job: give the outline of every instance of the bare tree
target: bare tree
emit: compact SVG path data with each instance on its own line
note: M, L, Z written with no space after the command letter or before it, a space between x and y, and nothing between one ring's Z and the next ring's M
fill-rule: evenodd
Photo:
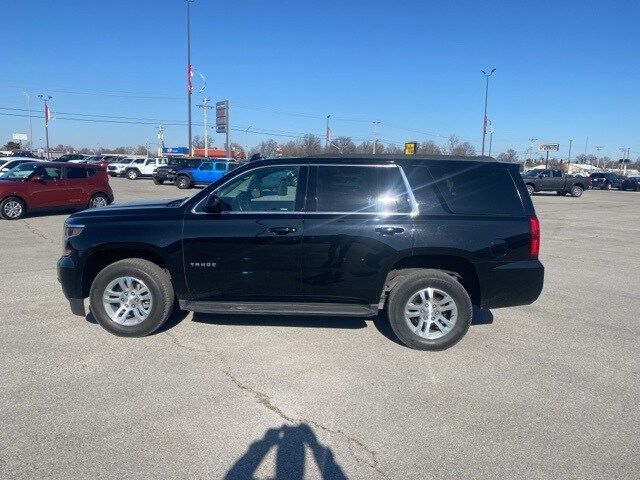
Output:
M350 137L343 136L339 136L332 140L327 153L352 154L356 152L356 145Z
M395 154L393 155L399 154L403 154L404 151L403 148L398 145L394 144L390 144L385 147L385 153L390 154Z
M132 153L136 155L145 155L148 153L147 149L145 145L140 145L134 148Z
M476 149L470 143L465 141L461 143L454 146L451 150L451 155L471 156L476 155Z
M263 141L258 145L256 153L260 153L261 156L265 158L270 158L275 156L276 151L278 147L278 143L272 139L268 139L270 140Z
M513 149L509 149L506 151L501 153L497 156L497 160L505 162L513 163L517 163L518 161L518 157L517 152Z
M313 134L306 134L301 138L299 142L300 152L303 155L312 155L320 153L322 149L321 141L319 137Z
M455 135L450 135L448 139L444 148L444 153L450 155L454 154L454 150L458 145L460 143L459 138Z
M443 153L441 148L432 141L430 140L424 142L419 145L417 153L424 155L439 155Z

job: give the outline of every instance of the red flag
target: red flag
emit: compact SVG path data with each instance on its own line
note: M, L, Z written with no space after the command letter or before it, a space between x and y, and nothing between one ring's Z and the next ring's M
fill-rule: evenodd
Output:
M48 105L45 103L44 109L44 113L45 125L48 125L50 118L50 114Z
M187 90L189 95L193 94L192 93L192 68L190 64L188 65L187 66Z

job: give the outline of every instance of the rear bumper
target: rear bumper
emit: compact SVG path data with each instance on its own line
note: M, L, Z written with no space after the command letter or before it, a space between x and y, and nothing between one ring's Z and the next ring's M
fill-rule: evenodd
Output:
M57 278L61 285L63 293L70 303L70 307L73 314L83 316L85 315L84 300L81 282L81 273L76 263L72 257L68 256L62 256L57 263Z
M479 274L481 281L481 307L489 309L531 304L539 297L542 291L544 280L544 266L537 260L531 260L484 266Z

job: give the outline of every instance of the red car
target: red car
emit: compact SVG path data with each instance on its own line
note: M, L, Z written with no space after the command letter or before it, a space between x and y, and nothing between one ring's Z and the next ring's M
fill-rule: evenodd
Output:
M29 162L20 164L0 176L0 216L5 219L12 220L22 218L26 213L31 211L78 208L94 208L108 205L113 202L114 198L105 169L97 165L87 165L52 162Z

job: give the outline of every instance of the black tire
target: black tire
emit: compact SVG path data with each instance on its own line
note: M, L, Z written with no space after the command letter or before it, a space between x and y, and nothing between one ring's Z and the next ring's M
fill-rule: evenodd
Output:
M556 192L558 196L564 196L568 193L564 191L558 191Z
M529 194L530 195L534 195L532 194L536 191L535 190L533 186L534 185L527 184L526 187Z
M472 319L472 304L468 294L462 285L452 276L439 270L426 269L418 273L410 274L402 279L391 291L388 301L388 315L391 327L394 332L403 344L410 348L422 350L441 350L451 347L461 339L467 331ZM436 339L429 339L421 337L411 330L405 319L404 313L405 305L418 291L428 287L437 288L448 294L456 304L458 316L455 324L451 330L441 337Z
M147 260L136 258L130 258L118 261L108 266L98 273L91 286L90 295L90 306L92 314L100 325L108 331L118 336L139 337L148 335L160 328L169 317L173 310L175 296L170 277L167 272L154 263ZM145 320L136 325L127 326L117 323L110 318L103 305L102 299L105 289L111 281L122 276L130 276L141 279L151 292L153 301L149 315Z
M139 177L139 173L138 170L134 169L130 169L125 172L125 174L126 178L130 180L135 180Z
M604 189L609 190L611 190L612 187L611 183L607 182L604 187Z
M157 185L162 185L164 184L164 180L160 180L154 177L153 180L154 184Z
M0 217L6 220L17 220L22 218L26 215L27 211L27 207L25 203L20 198L14 197L7 197L0 202Z
M583 188L579 186L575 185L571 188L571 196L576 198L580 197L583 193Z
M188 176L184 175L181 175L175 178L174 184L175 184L177 188L182 189L188 189L192 188L193 185L191 180Z
M99 193L92 196L88 203L88 208L90 209L94 208L98 208L109 204L109 198L104 194Z

